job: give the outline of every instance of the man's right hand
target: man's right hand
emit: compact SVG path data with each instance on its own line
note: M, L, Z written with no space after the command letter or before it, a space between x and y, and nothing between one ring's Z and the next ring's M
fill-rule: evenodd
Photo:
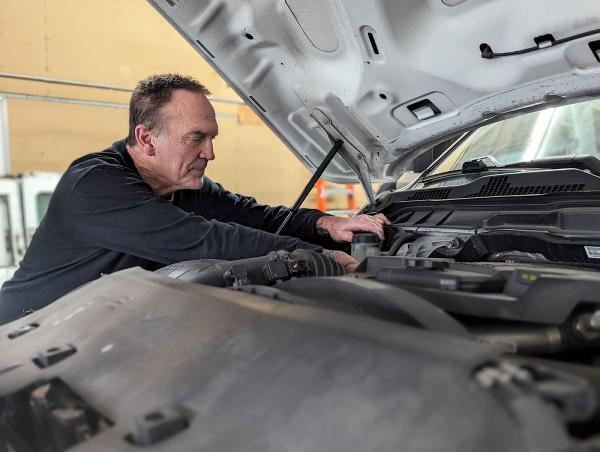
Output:
M346 253L342 251L334 250L323 250L323 254L334 259L337 263L343 266L347 273L353 272L358 266L359 262L351 256Z
M331 238L337 242L352 242L354 232L370 232L378 235L381 240L385 239L383 226L392 223L383 214L379 213L375 215L360 214L356 216L345 218L325 215L319 218L316 224L317 230L329 234Z

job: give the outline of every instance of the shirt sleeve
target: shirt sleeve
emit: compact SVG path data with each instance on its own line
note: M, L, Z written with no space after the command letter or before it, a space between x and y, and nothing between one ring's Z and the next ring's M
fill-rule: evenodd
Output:
M257 203L255 198L229 192L219 184L205 177L205 183L197 198L194 210L198 214L221 221L231 222L272 233L274 234L292 209L282 206L273 207ZM314 209L299 209L292 217L283 230L282 234L314 243L322 241L322 237L318 237L316 226L317 220L326 214Z
M232 222L234 217L207 218L198 212L187 212L155 194L150 187L137 177L109 167L97 167L82 176L74 185L70 196L66 226L76 240L87 246L110 249L165 264L203 258L214 258L230 260L260 256L274 250L315 249L319 247L288 236L277 236L265 231L252 228L253 222L243 225Z

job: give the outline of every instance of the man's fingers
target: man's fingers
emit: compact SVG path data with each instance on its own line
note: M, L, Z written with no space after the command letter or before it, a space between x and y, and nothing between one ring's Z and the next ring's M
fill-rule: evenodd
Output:
M356 269L358 265L358 261L349 255L341 251L336 253L336 260L339 264L343 266L347 272L351 272L355 270Z
M352 232L368 232L376 234L382 241L384 238L384 233L383 226L391 223L383 214L371 215L362 214L351 218L327 217L322 221L322 226L336 242L348 242L352 241L353 236Z
M348 224L348 229L355 231L369 232L377 234L380 239L384 240L384 235L383 228L382 224L376 221L369 217L365 218L360 216L356 221Z
M391 221L384 215L380 213L369 218L373 218L372 219L383 224L391 224Z
M347 263L345 266L344 264L345 271L349 273L354 271L358 266L359 265L357 261L353 261L355 262Z
M383 221L383 225L384 224L388 225L392 223L391 222L384 214L380 213L377 214L372 217L377 220Z
M358 261L351 256L346 253L342 251L336 251L324 249L323 254L328 256L334 259L338 264L342 265L347 272L351 272L355 270L359 264Z
M381 214L377 214L373 216L363 214L357 217L362 219L362 221L369 222L373 222L382 225L386 225L391 224L391 221L384 216L386 215Z
M382 224L382 220L371 216L365 215L361 215L360 218L363 221L369 223Z

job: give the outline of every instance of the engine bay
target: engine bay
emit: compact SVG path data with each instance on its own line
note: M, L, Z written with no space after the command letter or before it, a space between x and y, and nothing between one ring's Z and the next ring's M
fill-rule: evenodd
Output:
M600 209L592 192L564 192L522 196L471 197L452 199L420 199L428 196L394 191L380 198L371 213L384 213L392 222L385 230L385 241L372 234L355 234L351 253L361 263L354 273L347 274L329 258L311 251L277 252L263 257L234 262L185 262L163 268L158 272L179 279L224 287L278 301L353 313L491 344L499 348L506 357L525 366L542 364L555 369L567 370L587 380L598 393L600 389L600 261ZM580 428L583 436L597 434L598 412Z
M238 446L284 429L286 439L299 428L329 433L349 421L348 412L361 412L361 407L388 404L394 445L414 436L424 440L440 437L439 424L453 427L442 436L447 450L568 450L568 446L597 447L600 434L600 279L598 272L600 212L596 192L584 190L533 195L450 198L399 191L381 195L372 209L361 213L384 213L390 221L383 241L371 234L355 234L350 251L361 264L350 274L327 253L299 249L234 261L207 259L175 263L151 272L133 268L103 277L70 293L46 308L10 325L1 340L7 344L6 367L1 370L5 393L0 402L5 421L0 432L17 451L42 450L40 445L52 444L53 451L101 443L110 449L151 447L164 441L175 441L179 450L196 450L200 441L222 441L221 433L199 421L221 417L241 433ZM346 451L367 434L375 442L386 428L376 410L356 435L335 435ZM283 415L262 424L247 422L257 399ZM467 421L461 431L469 437L454 436L454 424L447 422L458 413ZM328 412L315 427L314 412ZM349 404L335 413L339 396ZM307 435L315 442L308 449L317 451L318 435ZM430 422L431 413L440 413L440 424Z
M195 450L200 441L221 441L222 436L201 420L222 416L235 425L251 425L240 437L240 446L277 429L292 435L298 427L327 432L348 419L348 404L334 412L339 395L354 404L352 410L389 401L394 445L408 437L436 438L440 425L426 421L438 412L443 426L460 411L470 440L466 447L462 436L442 435L449 450L567 450L567 446L597 446L600 432L600 280L595 259L594 227L599 213L589 192L513 198L394 201L395 192L380 199L381 211L392 221L382 242L372 235L355 234L351 252L362 263L350 274L327 254L305 250L272 252L268 255L235 261L201 260L175 263L153 272L131 269L109 275L80 288L6 330L7 366L4 370L5 394L0 401L6 420L3 433L19 451L37 450L35 444L52 444L56 451L78 445L107 444L110 449L150 447L171 440L182 450ZM284 416L257 426L246 417L257 399ZM359 437L381 438L382 419L376 410ZM342 450L347 450L358 438L341 434ZM313 425L314 412L328 412L318 426ZM40 340L50 348L39 353Z

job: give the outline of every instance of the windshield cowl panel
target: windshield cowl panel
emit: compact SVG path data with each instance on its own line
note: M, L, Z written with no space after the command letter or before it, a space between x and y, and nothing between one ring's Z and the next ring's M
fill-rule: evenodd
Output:
M522 173L541 170L537 168L494 168L489 170L476 173L463 173L460 171L455 171L428 176L413 186L412 189L419 189L457 186L467 184L483 177L504 174L511 174Z

